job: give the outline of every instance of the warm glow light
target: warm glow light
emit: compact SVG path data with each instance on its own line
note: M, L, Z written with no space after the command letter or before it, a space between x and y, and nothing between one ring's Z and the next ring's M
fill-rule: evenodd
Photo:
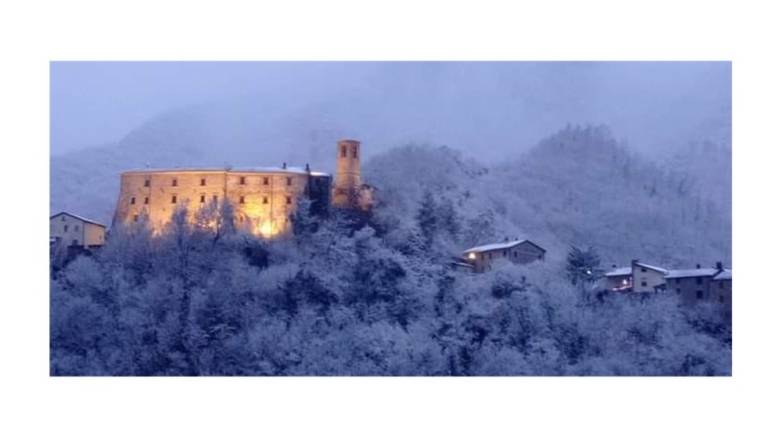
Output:
M263 236L267 238L272 237L274 234L274 227L271 221L267 220L266 220L260 225L259 229L259 233Z
M474 252L470 252L472 253L469 253L468 257L470 260L474 260L476 257L475 253Z

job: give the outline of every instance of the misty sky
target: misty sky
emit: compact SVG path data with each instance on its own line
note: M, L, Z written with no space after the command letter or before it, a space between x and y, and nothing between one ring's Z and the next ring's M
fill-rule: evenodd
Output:
M376 140L353 123L370 125L381 120L381 128L396 129L392 136L401 139L413 138L456 147L471 147L480 159L492 159L501 151L508 154L523 150L568 123L603 123L611 126L616 136L642 151L664 150L691 140L714 136L730 125L731 105L731 64L726 62L469 62L55 62L51 64L51 154L56 155L88 147L116 143L136 127L158 115L185 106L250 98L280 114L292 115L297 111L310 122L323 115L323 105L349 104L350 117L338 120L364 140Z

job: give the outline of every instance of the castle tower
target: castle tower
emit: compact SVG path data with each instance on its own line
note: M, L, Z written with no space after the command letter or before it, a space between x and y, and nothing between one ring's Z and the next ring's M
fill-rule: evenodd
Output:
M340 140L337 144L337 166L336 187L340 189L356 189L360 187L362 183L361 179L360 160L360 142L355 140Z
M367 195L370 195L362 181L360 165L361 153L360 141L347 139L338 141L337 146L337 171L334 183L333 198L333 205L342 208L365 208L369 207Z

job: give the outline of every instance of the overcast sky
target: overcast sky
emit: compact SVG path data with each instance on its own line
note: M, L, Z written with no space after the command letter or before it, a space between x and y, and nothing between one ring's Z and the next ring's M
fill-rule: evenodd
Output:
M364 112L369 123L371 116L397 114L395 126L407 134L458 147L471 142L481 159L493 158L502 147L523 150L567 123L600 123L609 124L618 138L624 139L641 151L656 151L704 136L730 123L731 95L731 65L723 62L575 62L475 62L471 63L353 62L57 62L51 64L51 153L55 155L86 147L113 144L144 122L160 114L186 105L250 98L290 115L295 109L311 122L312 112L308 107L352 101L349 113Z

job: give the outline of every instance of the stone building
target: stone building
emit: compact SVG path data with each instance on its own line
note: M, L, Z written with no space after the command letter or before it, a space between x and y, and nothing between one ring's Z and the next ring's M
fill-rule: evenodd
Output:
M632 291L638 293L651 293L665 290L665 278L667 274L667 270L663 268L640 262L634 259L631 263L631 274Z
M331 202L331 195L355 198L364 190L360 170L360 142L351 140L338 141L337 169L339 173L336 185L332 185L332 178L330 174L310 170L309 164L302 168L289 166L257 168L187 168L139 170L123 172L113 224L129 224L137 222L142 216L146 217L153 231L161 232L170 220L175 208L180 205L187 205L191 218L203 208L220 205L226 198L233 206L236 226L268 239L289 232L291 215L296 209L300 199L306 198L312 201L312 211L317 214L326 213ZM360 201L334 198L334 204L343 207L356 207ZM372 203L372 194L365 203Z
M632 289L632 267L622 267L620 268L614 268L604 274L605 282L605 289L611 291L627 291Z
M462 252L462 262L471 265L477 273L491 270L493 261L502 259L519 264L526 264L538 260L544 259L545 249L528 240L519 240L507 241L501 243L487 244L473 247Z
M87 248L101 247L105 241L106 226L98 222L67 212L60 212L50 217L50 234L51 244L65 247L76 246Z
M699 266L693 269L687 269L671 270L666 277L667 284L667 288L678 296L683 304L691 305L703 302L709 302L731 305L731 269L725 269L719 261L714 268L702 268Z
M366 211L370 210L373 203L373 188L363 183L361 175L360 162L362 156L360 142L355 140L342 140L337 143L337 171L333 191L332 202L335 207L344 208L357 208Z

